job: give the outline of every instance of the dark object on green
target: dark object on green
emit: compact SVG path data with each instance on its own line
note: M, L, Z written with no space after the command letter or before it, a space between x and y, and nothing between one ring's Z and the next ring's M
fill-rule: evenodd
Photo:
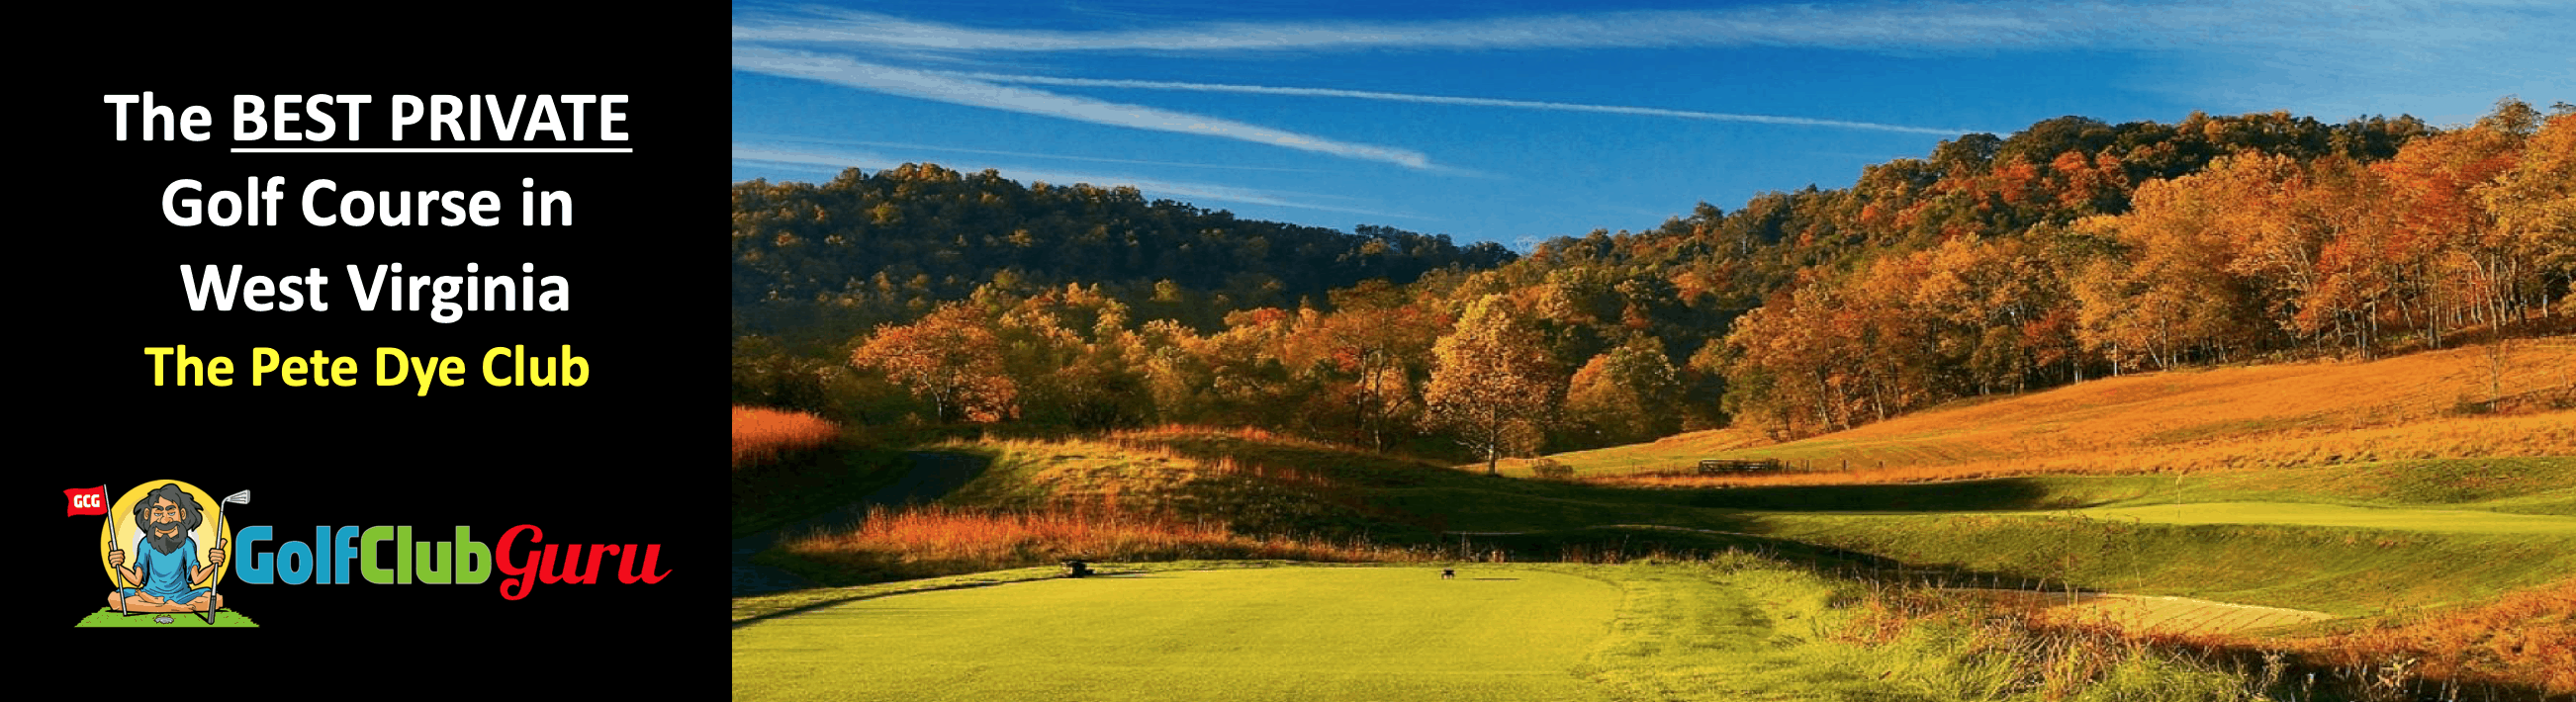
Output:
M1066 570L1066 577L1077 578L1084 577L1094 573L1083 560L1075 559L1069 559L1064 562Z

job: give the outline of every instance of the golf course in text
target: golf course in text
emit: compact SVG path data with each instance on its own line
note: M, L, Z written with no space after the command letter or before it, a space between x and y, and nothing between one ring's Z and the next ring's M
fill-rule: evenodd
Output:
M1451 581L1426 568L1289 568L1165 573L1043 581L864 600L756 623L733 630L734 699L1093 700L1166 699L1295 700L1299 699L1596 700L1601 691L1572 674L1590 649L1607 634L1620 591L1601 581L1543 571L1464 569Z

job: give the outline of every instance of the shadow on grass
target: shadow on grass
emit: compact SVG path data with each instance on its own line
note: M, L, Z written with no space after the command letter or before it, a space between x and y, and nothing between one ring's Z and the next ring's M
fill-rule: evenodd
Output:
M903 451L874 448L859 449L836 447L793 453L767 463L734 469L731 473L729 507L732 537L737 539L784 526L863 498L874 490L900 479L911 464Z
M1824 576L1885 583L1909 583L1935 586L2060 591L2092 594L2095 590L2028 573L1910 562L1871 553L1760 534L1646 525L1624 525L1510 534L1460 535L1451 537L1463 556L1483 560L1609 564L1690 562L1714 558L1731 553L1754 555L1788 568L1802 569Z
M1872 511L1901 512L2038 510L2090 506L2091 501L2055 494L2036 480L2021 477L1933 483L1747 487L1690 491L1686 504L1702 507L1788 511Z

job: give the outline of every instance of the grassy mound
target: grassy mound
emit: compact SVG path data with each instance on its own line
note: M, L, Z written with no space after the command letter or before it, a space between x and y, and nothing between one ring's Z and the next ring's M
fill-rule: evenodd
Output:
M2169 475L2044 475L1915 483L1750 486L1718 490L1673 490L1690 506L1778 511L1946 511L2045 510L2183 503L2240 502L2286 502L2383 507L2440 507L2540 514L2576 515L2576 457L2526 457L2520 458L2423 459L2281 469L2209 472ZM1607 485L1634 484L1610 480Z
M2367 362L2319 362L2165 372L2101 379L2027 395L1965 402L1805 440L1773 444L1730 430L1681 435L1650 443L1555 455L1551 457L1591 475L1686 470L1702 458L1779 458L1827 472L1881 471L1870 479L1881 482L2059 472L2146 472L2185 469L2307 466L2380 460L2490 456L2576 456L2576 412L2544 409L2576 392L2565 369L2576 366L2576 344L2528 345L2501 380L2505 396L2526 398L2524 414L2468 415L2460 408L2485 400L2488 377L2479 348L2431 352Z
M909 466L909 460L902 452L885 449L818 449L787 454L769 462L736 467L731 471L730 504L732 538L740 538L786 525L804 518L859 501L873 491L898 479Z
M2165 524L2064 516L2002 515L1804 515L1764 515L1756 528L1766 534L1829 545L1923 567L1940 568L2015 589L2040 581L2095 590L2186 597L2328 612L2352 617L2487 600L2512 590L2537 586L2576 573L2576 535L2451 533L2285 525Z

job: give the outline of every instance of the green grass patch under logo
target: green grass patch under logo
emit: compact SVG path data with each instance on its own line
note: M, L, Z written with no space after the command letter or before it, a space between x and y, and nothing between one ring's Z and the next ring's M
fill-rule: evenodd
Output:
M230 609L217 610L213 625L208 624L201 613L188 612L178 613L136 613L131 616L103 606L99 611L90 614L77 623L75 627L107 627L218 628L254 628L258 626L251 620ZM158 620L164 617L170 619L165 623Z

